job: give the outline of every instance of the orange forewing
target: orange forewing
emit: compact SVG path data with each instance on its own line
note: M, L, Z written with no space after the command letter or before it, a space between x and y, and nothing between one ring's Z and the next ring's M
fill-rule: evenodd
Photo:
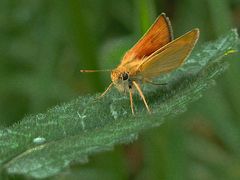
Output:
M149 29L143 36L124 56L122 62L127 61L132 58L136 59L140 59L144 57L146 57L150 55L157 50L168 43L173 40L172 30L171 25L169 20L163 12L157 19L154 23Z
M175 69L181 66L181 65L184 61L189 55L193 49L198 39L199 35L199 29L193 29L193 30L174 40L170 43L161 48L150 56L139 66L138 71L141 75L143 78L150 79L158 76L163 73L166 73Z

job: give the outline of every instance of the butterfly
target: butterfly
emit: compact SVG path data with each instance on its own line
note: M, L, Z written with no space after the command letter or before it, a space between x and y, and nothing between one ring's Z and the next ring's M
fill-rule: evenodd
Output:
M181 66L192 51L199 37L199 30L200 29L196 28L173 40L173 33L171 24L168 17L166 17L165 13L162 13L155 21L153 24L137 43L129 50L125 54L122 59L120 64L116 68L112 70L106 70L107 71L111 71L111 78L112 82L100 97L102 97L114 86L121 92L129 92L131 110L133 115L135 114L134 112L133 93L138 92L148 112L151 113L151 111L149 107L146 99L141 89L141 84L146 83L156 84L152 80L157 77L163 74L168 73L176 69ZM90 72L105 71L105 70L80 70L80 72Z

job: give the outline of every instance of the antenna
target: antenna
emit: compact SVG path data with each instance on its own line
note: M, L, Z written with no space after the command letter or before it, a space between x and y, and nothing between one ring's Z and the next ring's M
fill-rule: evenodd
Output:
M80 70L80 72L85 73L86 71L86 73L99 72L108 72L113 70L107 69L105 70Z

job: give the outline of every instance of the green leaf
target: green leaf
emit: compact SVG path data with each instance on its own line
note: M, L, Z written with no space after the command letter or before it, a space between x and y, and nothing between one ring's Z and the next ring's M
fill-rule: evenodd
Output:
M45 113L27 116L19 123L4 129L0 129L0 157L1 171L11 174L16 173L41 178L56 174L66 167L71 163L87 163L89 155L113 149L114 145L133 142L137 138L138 134L144 130L161 125L165 119L168 119L186 111L186 105L200 98L204 90L214 84L216 78L228 67L228 63L221 60L224 56L236 51L236 47L239 41L236 29L232 30L225 36L214 42L205 44L196 50L183 66L173 73L164 76L158 80L168 82L167 87L155 87L148 85L144 86L144 93L153 112L151 115L148 114L141 100L138 96L134 97L136 112L136 117L131 114L128 97L113 90L101 100L94 100L100 94L82 96L68 103L57 106L49 110Z

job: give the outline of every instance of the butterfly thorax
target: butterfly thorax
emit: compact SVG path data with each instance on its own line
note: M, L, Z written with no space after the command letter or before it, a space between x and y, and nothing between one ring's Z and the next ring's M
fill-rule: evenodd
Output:
M113 83L117 89L121 92L125 92L133 88L132 85L132 81L141 82L142 80L141 76L139 74L138 68L139 64L139 60L134 60L136 61L122 61L122 63L115 69L111 72L111 78Z

